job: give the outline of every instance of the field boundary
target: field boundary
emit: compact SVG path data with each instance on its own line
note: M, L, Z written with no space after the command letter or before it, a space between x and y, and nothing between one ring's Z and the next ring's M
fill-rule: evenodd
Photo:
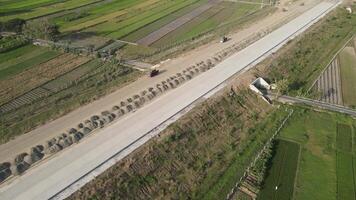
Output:
M265 144L258 154L257 154L255 158L245 170L242 177L237 181L235 185L228 194L226 198L226 200L232 200L232 199L238 190L238 188L240 185L243 179L245 179L248 174L248 171L255 165L257 161L268 147L274 140L278 133L281 131L285 124L292 115L294 112L294 110L292 108L291 110L284 120L282 122L278 128L275 132L271 137ZM300 145L299 142L298 145Z
M310 92L315 85L318 80L328 68L331 64L338 56L340 53L347 45L356 35L356 34L353 34L350 39L348 39L346 43L337 51L330 61L323 69L313 82L307 91L307 95ZM341 86L342 88L342 83Z

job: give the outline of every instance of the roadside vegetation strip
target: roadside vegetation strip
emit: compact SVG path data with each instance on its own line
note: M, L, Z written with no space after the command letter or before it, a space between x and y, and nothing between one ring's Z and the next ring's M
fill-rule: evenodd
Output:
M342 86L343 100L345 105L350 106L356 108L356 57L356 53L354 48L352 47L345 47L340 53L339 57L340 61L340 65L341 77Z
M276 140L275 154L272 158L271 163L271 168L268 170L266 179L258 196L258 199L274 200L281 199L293 199L294 183L295 177L298 164L299 148L299 144L292 142L284 140Z
M105 199L116 198L127 198L154 199L158 198L167 199L179 198L184 199L196 199L196 195L204 195L198 189L202 181L207 178L206 175L213 175L209 178L217 178L228 167L226 163L231 161L231 157L239 157L236 152L241 150L250 140L243 135L255 136L258 141L265 133L262 129L272 128L271 121L275 122L272 114L267 114L271 108L252 93L243 89L232 96L226 94L197 107L162 132L160 137L150 141L150 142L127 159L122 160L99 176L70 197L70 199L87 199L93 197ZM260 128L253 128L258 122L248 117L254 115L267 120ZM162 179L172 180L168 182L162 181ZM249 129L253 129L248 135ZM93 191L91 194L85 191ZM106 192L102 192L104 187ZM245 159L250 158L246 155ZM166 192L161 193L162 189Z
M270 116L258 124L255 128L251 130L250 135L246 140L252 141L245 144L241 143L239 148L240 152L236 155L232 159L225 170L220 174L208 174L205 179L199 187L197 195L197 199L219 199L224 198L230 195L231 188L232 188L236 185L236 181L240 179L245 175L245 171L253 161L253 160L264 147L266 143L279 129L284 120L291 114L282 108L270 114ZM254 134L259 134L262 130L266 134L262 134L258 136Z
M305 94L323 69L325 67L335 54L356 31L356 15L350 15L342 8L338 8L315 26L304 34L293 41L289 46L293 46L295 48L287 48L278 59L274 60L270 68L268 68L266 77L276 81L287 80L286 88L283 89L282 93L295 94ZM356 6L353 6L354 10Z
M8 67L0 71L0 80L8 79L9 78L27 69L35 66L45 62L54 58L61 54L62 53L60 53L53 51L46 51L42 53L31 58L24 60L24 61Z

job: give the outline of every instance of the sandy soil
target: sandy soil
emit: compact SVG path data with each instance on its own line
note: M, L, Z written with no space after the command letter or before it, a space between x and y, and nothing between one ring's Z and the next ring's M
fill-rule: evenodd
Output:
M213 57L217 53L231 46L244 40L254 34L268 30L272 27L279 25L301 14L306 10L310 8L323 0L300 0L290 4L285 0L281 0L281 5L289 8L286 12L281 8L276 12L270 15L246 28L228 36L231 39L227 42L222 44L217 41L213 41L209 44L199 47L176 58L163 62L160 67L165 72L156 77L152 78L145 76L135 82L116 91L88 105L82 107L64 116L38 128L24 135L20 136L9 142L0 146L0 161L6 161L18 154L22 152L27 151L33 146L37 144L42 143L49 139L70 128L75 126L80 122L87 118L104 110L110 109L124 99L140 92L164 80L190 66ZM304 6L300 6L301 2L304 2Z

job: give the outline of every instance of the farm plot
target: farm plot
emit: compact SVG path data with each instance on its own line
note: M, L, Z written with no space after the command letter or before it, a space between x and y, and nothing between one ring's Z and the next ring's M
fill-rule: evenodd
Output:
M39 64L47 61L59 55L59 52L52 51L46 48L42 47L38 47L31 45L27 45L17 48L1 53L0 54L0 80L5 79L11 76L21 72L27 69Z
M293 199L311 200L318 199L328 200L343 199L354 199L354 179L353 169L352 138L353 136L350 124L356 125L356 121L350 117L335 113L328 113L318 112L304 108L296 107L295 111L288 124L283 128L279 137L285 139L299 143L301 147L300 161L298 169L294 194Z
M180 0L178 1L171 1L155 7L146 11L144 11L138 14L121 21L104 23L93 28L94 31L96 27L99 31L100 29L99 34L102 34L112 38L121 38L128 35L134 31L158 20L162 18L191 4L198 0ZM93 29L88 29L89 31Z
M95 69L100 66L99 61L93 60L86 63L77 65L78 67L73 70L66 73L45 84L38 87L28 92L5 104L0 107L0 112L4 113L13 110L17 109L22 106L33 102L41 98L48 96L66 88L78 81L86 75L90 71ZM58 66L61 67L63 66Z
M203 5L180 17L169 23L157 30L138 40L137 42L138 44L147 45L147 46L153 43L169 33L180 27L198 16L212 7L216 4L220 2L219 0L210 0L209 2L204 5Z
M54 22L60 26L60 30L64 32L75 31L79 31L88 28L110 21L116 21L121 18L128 14L134 13L151 7L158 3L160 0L150 0L146 1L140 0L130 1L126 0L124 1L114 1L101 6L96 7L92 9L86 10L79 14L75 13L71 13L54 19Z
M35 18L55 13L67 10L69 10L84 6L93 3L99 2L102 0L68 0L54 1L44 0L38 1L20 0L22 1L1 2L0 14L0 21L4 21L16 18L29 19Z
M74 55L70 54L63 54L48 61L38 65L32 67L16 75L9 79L0 80L0 85L3 85L0 89L0 104L2 104L13 99L18 96L46 82L55 78L60 75L73 69L89 60L89 58ZM27 83L25 84L18 84L20 83Z
M162 47L187 40L192 39L196 37L211 31L218 31L219 27L230 23L236 23L240 20L244 19L244 17L250 13L257 11L260 7L258 5L229 2L220 2L220 3L212 7L197 17L164 36L152 44L153 47Z
M351 47L346 47L339 53L340 64L341 78L342 86L343 100L345 105L353 107L356 107L356 57L355 48Z
M1 113L0 118L1 123L0 124L0 143L3 143L16 136L26 133L36 127L49 121L57 118L79 107L111 92L129 82L136 80L140 73L131 68L107 62L104 63L100 60L96 59L86 63L63 75L54 80L37 88L44 89L45 86L50 93L51 94L43 98L38 98L31 103L20 106L10 112ZM81 59L77 57L75 60Z
M271 163L271 167L268 172L264 185L259 194L258 199L274 200L279 199L292 199L293 195L294 185L294 181L296 174L300 146L296 143L283 140L276 140L276 153L272 159Z
M351 199L349 200L355 199L355 193L354 176L352 148L352 130L350 126L346 124L338 124L337 127L337 165L336 170L337 168L337 199Z
M314 88L320 95L320 96L319 100L330 103L334 104L343 105L342 90L341 83L340 68L339 59L335 58L322 74L320 76L315 84Z

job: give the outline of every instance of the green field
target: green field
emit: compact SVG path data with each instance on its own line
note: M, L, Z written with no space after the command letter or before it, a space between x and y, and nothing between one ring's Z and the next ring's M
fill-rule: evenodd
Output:
M342 87L343 101L345 105L353 107L356 107L356 48L352 47L346 47L340 52L339 56L340 64L341 79Z
M299 144L292 142L284 140L277 140L275 145L275 150L276 152L272 159L271 163L272 167L268 171L268 173L263 186L259 194L258 199L272 200L281 199L292 199L293 195L295 178L298 162L299 153L300 149ZM278 188L276 191L276 186Z
M317 112L303 108L297 108L296 112L289 121L289 123L281 132L280 138L299 143L301 147L300 161L296 181L295 194L293 199L308 200L321 199L325 200L344 199L354 199L354 177L353 157L351 145L353 135L351 127L356 124L356 121L349 117L339 114Z
M36 47L31 45L27 45L4 53L0 53L0 80L2 80L10 77L27 69L45 62L61 54L60 52L50 51L46 48L40 47Z
M61 0L57 1L49 0L35 0L37 1L29 0L19 0L15 1L1 0L0 3L0 21L4 21L16 18L30 19L47 15L76 8L90 4L95 2L99 2L101 0Z
M238 22L240 20L245 18L245 16L258 10L260 7L259 5L238 3L226 2L222 2L219 4L211 8L205 12L201 15L168 34L153 44L154 47L160 47L169 44L175 43L194 38L203 34L210 31L215 31L225 24L234 23Z

